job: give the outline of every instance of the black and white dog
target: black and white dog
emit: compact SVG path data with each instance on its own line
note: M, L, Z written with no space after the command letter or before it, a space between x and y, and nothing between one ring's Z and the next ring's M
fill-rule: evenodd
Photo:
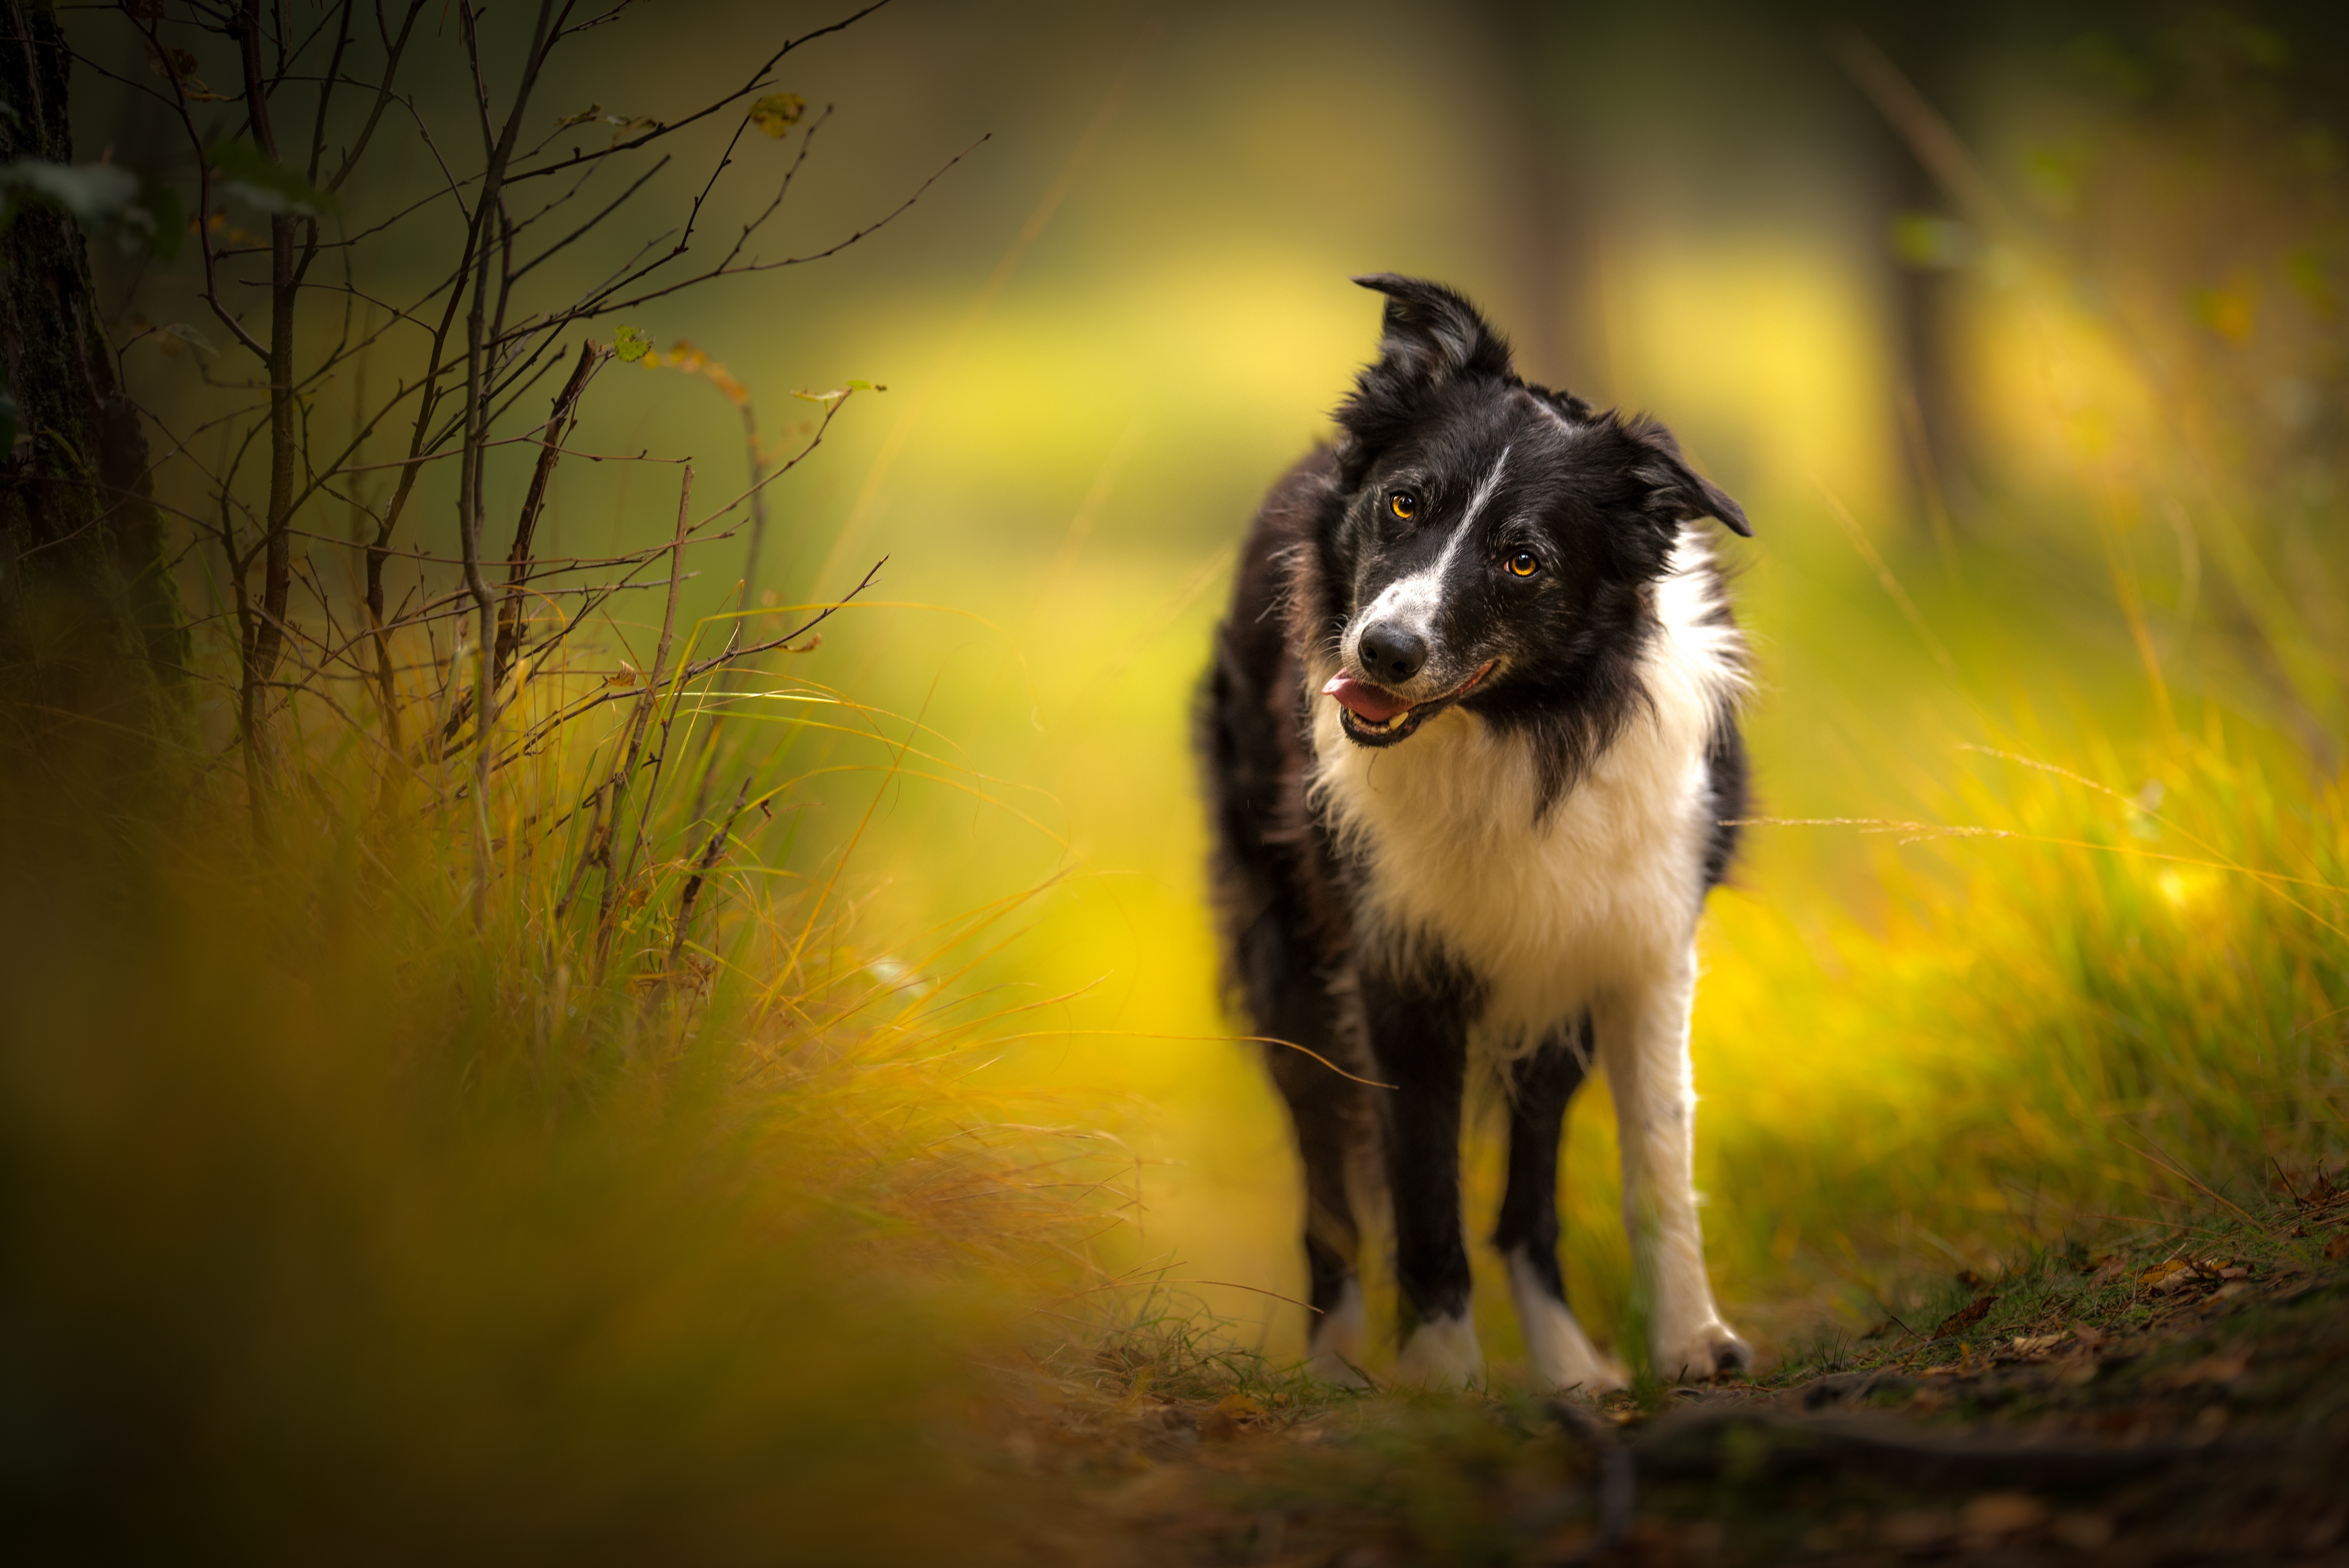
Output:
M1384 1087L1364 1087L1300 1052L1271 1048L1268 1065L1291 1113L1305 1171L1314 1372L1358 1381L1366 1332L1348 1172L1356 1152L1376 1147L1392 1207L1406 1381L1458 1385L1480 1377L1457 1175L1462 1103L1472 1053L1503 1072L1510 1123L1506 1188L1495 1233L1537 1379L1594 1392L1624 1384L1624 1368L1597 1350L1568 1306L1557 1254L1557 1170L1565 1109L1596 1056L1611 1085L1620 1127L1626 1222L1643 1258L1656 1367L1665 1377L1704 1377L1750 1365L1750 1349L1719 1317L1705 1272L1692 1170L1693 1093L1688 1045L1698 915L1729 861L1746 787L1737 718L1746 656L1696 518L1751 532L1738 505L1689 469L1668 430L1519 380L1505 342L1461 295L1433 284L1384 274L1356 281L1386 295L1381 351L1338 412L1339 438L1293 469L1256 519L1203 694L1200 732L1216 841L1215 876L1229 981L1260 1035L1299 1045Z

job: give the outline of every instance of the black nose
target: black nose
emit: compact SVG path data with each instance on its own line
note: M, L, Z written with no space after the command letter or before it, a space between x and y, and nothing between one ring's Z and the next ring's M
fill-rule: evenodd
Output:
M1360 657L1367 674L1384 685L1400 685L1417 674L1425 662L1429 649L1425 639L1408 629L1391 623L1376 623L1365 628L1360 640Z

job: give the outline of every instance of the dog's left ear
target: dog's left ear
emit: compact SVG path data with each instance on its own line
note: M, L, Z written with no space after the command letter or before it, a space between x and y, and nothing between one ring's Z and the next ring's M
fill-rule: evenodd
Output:
M1355 277L1353 283L1387 295L1382 322L1380 367L1399 373L1407 381L1437 382L1470 374L1506 378L1512 375L1510 347L1464 296L1438 284L1389 273Z
M1623 426L1639 454L1631 471L1634 479L1648 489L1647 509L1651 516L1674 525L1701 517L1711 516L1742 537L1753 537L1752 526L1736 502L1690 468L1671 431L1660 424L1640 419Z

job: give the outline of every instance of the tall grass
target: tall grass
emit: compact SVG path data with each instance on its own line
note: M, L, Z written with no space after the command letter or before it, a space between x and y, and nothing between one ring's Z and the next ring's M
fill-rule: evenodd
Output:
M1974 754L1937 823L1868 827L1903 847L1878 858L1885 901L1876 924L1732 896L1716 912L1706 993L1704 1070L1716 1188L1729 1198L1715 1250L1719 1272L1753 1296L1809 1281L1842 1280L1860 1311L1903 1270L1994 1266L1997 1253L2032 1236L2095 1228L2106 1214L2175 1219L2211 1202L2247 1202L2276 1161L2295 1170L2343 1153L2342 1110L2349 1086L2342 1010L2349 996L2349 823L2338 782L2312 777L2295 745L2209 705L2200 733L2093 748L2076 772L2016 749Z
M601 922L594 896L571 896L581 835L564 821L609 768L630 709L616 703L492 782L491 896L475 899L469 757L397 769L387 806L383 752L316 708L272 813L274 842L254 841L235 788L185 757L138 769L57 722L0 772L0 1099L7 1378L0 1387L0 1492L16 1532L146 1554L227 1548L242 1557L876 1562L1027 1555L1013 1499L971 1438L978 1364L1014 1353L1031 1305L1084 1280L1095 1169L1083 1139L1043 1125L1059 1109L972 1087L994 1004L952 986L955 949L988 925L988 911L939 934L921 985L869 966L844 937L859 875L843 832L802 877L768 872L761 851L790 828L793 754L769 731L701 748L693 689L659 697L672 758L724 772L725 790L682 766L642 793L644 856ZM885 788L906 730L806 681L755 683L863 723L867 755L833 758ZM601 672L549 675L537 713L604 683ZM725 836L727 806L767 795L778 822L754 809Z

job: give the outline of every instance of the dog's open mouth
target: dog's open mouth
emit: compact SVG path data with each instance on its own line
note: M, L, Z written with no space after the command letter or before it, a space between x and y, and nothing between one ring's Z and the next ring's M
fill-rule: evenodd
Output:
M1340 703L1341 726L1347 737L1357 744L1373 747L1391 746L1411 736L1427 717L1457 702L1491 672L1497 661L1489 660L1457 686L1437 697L1413 704L1342 671L1330 679L1321 691Z

